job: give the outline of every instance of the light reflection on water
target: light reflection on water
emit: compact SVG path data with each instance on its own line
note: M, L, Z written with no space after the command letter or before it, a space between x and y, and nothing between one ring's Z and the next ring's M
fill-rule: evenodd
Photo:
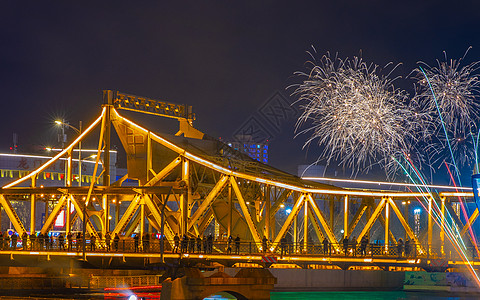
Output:
M418 300L475 300L480 299L480 295L460 295L445 293L412 292L396 291L353 291L349 292L271 292L271 300L282 300L305 299L339 300Z

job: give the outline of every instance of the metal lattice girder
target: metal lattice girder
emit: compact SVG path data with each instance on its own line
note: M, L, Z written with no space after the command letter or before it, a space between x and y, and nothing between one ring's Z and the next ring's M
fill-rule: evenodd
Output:
M297 215L305 199L305 194L301 194L299 198L296 201L291 211L282 227L277 235L277 236L273 242L272 248L275 250L280 242L280 241L285 234L289 228L292 222Z
M112 232L113 235L121 233L129 223L137 209L140 204L140 199L141 199L140 195L135 195L127 209L122 216L120 220L117 224L115 228Z
M322 225L323 228L330 242L331 243L336 245L338 242L332 230L329 226L325 218L320 210L316 204L313 198L310 194L307 194L307 200L310 202L312 209Z
M24 226L15 211L11 205L10 201L7 201L4 196L5 195L0 195L0 204L1 204L10 220L16 231L20 236L26 231Z
M462 236L466 233L469 228L469 227L473 226L474 221L475 222L479 215L479 211L478 208L476 208L470 217L467 223L463 228L460 233L460 236Z
M187 231L189 231L193 226L210 206L210 205L214 200L216 197L222 190L226 184L229 178L229 176L223 175L211 191L203 201L202 203L197 209L194 214L189 221Z
M254 240L257 245L261 245L261 239L257 229L254 224L250 214L247 206L236 181L233 176L231 177L230 178L230 182L235 193L239 204L243 213L245 221L246 221L251 233Z
M73 204L76 211L81 213L78 214L81 220L83 221L85 221L86 227L87 232L91 235L94 235L99 241L99 236L93 225L90 220L90 216L89 215L88 210L85 209L86 218L84 219L84 215L82 211L82 208L76 200L72 195L69 195L71 203Z
M387 200L385 197L382 197L381 201L379 203L372 214L370 218L367 222L360 234L357 238L357 244L361 243L361 241L364 235L368 232L375 222L379 215L383 209Z
M50 214L49 215L44 224L40 232L40 233L44 234L49 231L50 228L60 212L64 207L66 204L66 202L68 195L62 195Z

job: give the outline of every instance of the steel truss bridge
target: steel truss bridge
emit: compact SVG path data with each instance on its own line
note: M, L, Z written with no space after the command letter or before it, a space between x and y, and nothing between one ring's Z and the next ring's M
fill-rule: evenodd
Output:
M43 165L3 187L0 192L0 203L20 238L24 232L49 233L59 213L67 211L65 230L67 235L78 218L82 221L88 236L95 237L95 250L85 252L62 250L55 248L29 249L30 240L20 249L3 248L0 252L12 256L25 255L72 256L148 257L183 258L246 262L261 262L264 257L275 257L279 263L314 264L336 263L343 264L379 265L383 262L391 265L414 266L430 260L445 259L452 266L464 263L451 251L452 245L445 234L446 210L453 218L456 225L464 236L478 216L478 209L471 215L467 223L463 224L453 205L458 197L472 198L474 193L443 192L434 195L418 192L408 192L346 189L304 180L253 160L192 127L194 117L189 107L107 90L104 94L104 103L100 114L73 142ZM175 235L191 237L204 236L213 227L226 236L241 237L241 251L234 255L218 242L213 253L172 253ZM74 148L99 127L100 132L93 178L88 186L75 186L72 162ZM175 135L157 134L120 115L119 110L129 110L178 119L181 129ZM127 154L127 175L110 184L110 140L112 124ZM425 237L419 238L411 228L408 204L428 198L427 230ZM370 238L372 228L382 228L382 246L369 243L367 253L362 257L343 252L342 238L355 236L355 244L360 245L364 236ZM36 182L41 173L60 159L66 159L65 185L56 187L39 187ZM47 201L55 203L41 228L36 228L36 203ZM143 247L145 233L159 232L165 237L165 243L147 251ZM101 246L107 233L112 237L119 233L122 243L131 246L108 252ZM30 206L30 224L24 224L11 201L21 201ZM399 257L397 243L399 238L411 240L411 257ZM130 236L136 230L140 237L139 252L132 251ZM288 242L289 250L282 254L282 237L292 237ZM437 223L432 216L432 211L438 204L441 221ZM337 220L343 221L343 234L334 233ZM291 212L278 217L279 212L287 203L291 208ZM324 252L320 242L328 239L330 249L328 254ZM138 186L125 186L126 179L138 180ZM392 228L393 219L401 226L400 230ZM471 255L479 258L475 250ZM269 242L265 247L264 236Z

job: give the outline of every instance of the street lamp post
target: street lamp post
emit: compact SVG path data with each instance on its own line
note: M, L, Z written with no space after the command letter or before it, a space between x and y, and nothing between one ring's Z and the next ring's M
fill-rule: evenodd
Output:
M82 244L83 260L85 260L86 256L86 240L85 236L86 232L86 206L85 199L83 199L82 214L83 214L82 235L83 236L82 240ZM62 149L64 148L65 136L64 131L64 127L67 126L75 131L80 135L82 131L82 121L79 121L79 128L77 128L64 121L57 120L55 123L62 126ZM81 141L79 141L78 158L78 184L80 188L82 185L82 175L81 154L82 150ZM70 207L67 208L67 213L70 214Z

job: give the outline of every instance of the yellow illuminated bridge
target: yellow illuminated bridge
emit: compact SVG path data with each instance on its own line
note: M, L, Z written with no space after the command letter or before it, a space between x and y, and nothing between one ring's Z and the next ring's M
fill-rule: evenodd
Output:
M477 219L478 211L472 213L468 223L463 225L456 206L459 197L473 198L473 193L443 192L436 194L392 191L348 189L304 180L256 161L195 129L192 125L194 117L190 107L112 91L104 91L104 103L100 115L76 137L74 141L44 164L21 178L2 187L0 197L0 203L19 237L15 245L9 240L0 240L0 255L8 255L12 260L22 256L51 258L58 257L72 257L90 260L107 257L125 262L141 259L153 263L180 259L202 265L210 265L215 262L227 264L307 267L311 266L379 268L446 268L464 264L444 232L445 218L437 222L428 214L423 215L426 230L420 233L413 230L408 207L422 199L428 199L428 212L437 204L443 217L447 210L453 217L461 234L467 236L469 227ZM93 178L87 186L77 186L72 169L73 152L84 139L100 131ZM181 128L175 135L161 134L148 130L120 114L121 109L178 119ZM127 174L117 181L110 183L110 140L112 125L122 144L127 156ZM66 163L64 185L56 187L37 186L39 175L60 159ZM43 235L51 232L56 218L62 212L66 214L63 241L57 236L51 239L33 238L32 231ZM39 221L35 219L37 203L53 203L41 228L35 228ZM17 205L28 207L29 217L21 219ZM85 224L85 240L75 227L76 223ZM476 266L478 254L473 248L468 254ZM136 186L129 185L127 179L135 179ZM343 242L344 236L349 238L348 244ZM179 238L178 245L174 242L176 234ZM73 238L66 238L72 232Z

